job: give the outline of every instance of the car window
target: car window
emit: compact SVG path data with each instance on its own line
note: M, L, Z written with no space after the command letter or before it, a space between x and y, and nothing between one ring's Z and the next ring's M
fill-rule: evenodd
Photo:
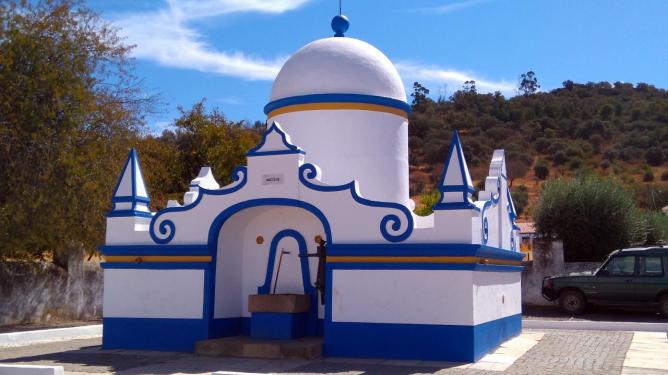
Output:
M630 276L634 274L635 268L635 256L620 256L612 258L606 266L605 269L608 273L609 276Z
M663 276L662 257L660 256L643 256L639 258L639 275L644 276Z

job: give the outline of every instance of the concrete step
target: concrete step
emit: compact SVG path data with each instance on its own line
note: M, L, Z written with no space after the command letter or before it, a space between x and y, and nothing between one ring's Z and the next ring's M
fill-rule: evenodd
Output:
M313 359L320 358L322 354L322 343L323 341L321 337L313 337L290 340L277 340L257 339L244 336L236 336L200 341L195 344L195 354L206 356L235 357L275 359L288 358L298 358Z

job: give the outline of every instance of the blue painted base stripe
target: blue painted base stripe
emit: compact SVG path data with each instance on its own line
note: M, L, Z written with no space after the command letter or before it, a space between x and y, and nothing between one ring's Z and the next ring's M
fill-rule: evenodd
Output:
M488 322L474 326L474 357L476 361L497 348L502 343L509 339L519 335L521 332L521 313L504 318Z
M104 349L132 349L166 351L190 352L194 351L194 343L208 338L208 322L203 319L175 319L153 318L103 318L103 341L102 345Z
M521 330L521 315L515 315L475 326L367 323L334 322L325 324L325 331L323 351L325 356L336 357L348 357L398 359L429 360L471 362L479 359L504 341L519 334Z

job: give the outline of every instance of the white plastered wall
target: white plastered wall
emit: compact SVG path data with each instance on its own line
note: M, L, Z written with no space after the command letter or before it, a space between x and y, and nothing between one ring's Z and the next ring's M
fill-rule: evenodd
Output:
M347 322L411 324L460 325L471 326L513 315L521 312L519 282L520 272L493 272L458 270L344 270L338 269L332 271L332 322Z
M204 282L204 270L172 270L150 269L104 269L103 316L107 318L116 317L139 318L168 318L199 319L203 318Z
M266 275L271 243L275 235L284 229L291 229L298 232L304 237L309 253L316 253L315 235L319 235L325 238L324 230L318 218L303 209L292 207L262 206L245 209L234 215L224 224L219 237L216 265L216 282L214 302L214 318L243 317L250 316L247 305L248 295L257 294L258 287L264 284ZM277 286L276 293L303 293L302 275L297 243L292 237L286 237L279 242L275 256L273 278L269 288L273 289L281 248L291 253L284 255ZM318 258L308 258L311 285L316 282ZM256 240L259 235L265 240L259 245ZM322 317L322 309L319 303L319 317Z
M475 324L479 324L521 313L521 272L475 272L473 276L473 313Z
M290 136L293 143L306 151L306 162L319 165L323 172L323 182L334 185L340 185L358 179L362 196L374 200L399 203L409 206L408 167L408 123L406 119L389 113L359 110L317 110L293 112L278 115L269 119L268 123L278 121Z

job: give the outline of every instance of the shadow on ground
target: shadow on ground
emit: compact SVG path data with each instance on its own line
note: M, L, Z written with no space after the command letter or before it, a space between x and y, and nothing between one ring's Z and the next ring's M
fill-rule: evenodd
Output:
M588 306L584 313L579 315L570 315L563 312L556 306L522 306L522 312L523 318L530 319L569 320L611 321L624 322L639 322L662 323L668 322L668 318L663 317L653 308L622 307L604 306Z

